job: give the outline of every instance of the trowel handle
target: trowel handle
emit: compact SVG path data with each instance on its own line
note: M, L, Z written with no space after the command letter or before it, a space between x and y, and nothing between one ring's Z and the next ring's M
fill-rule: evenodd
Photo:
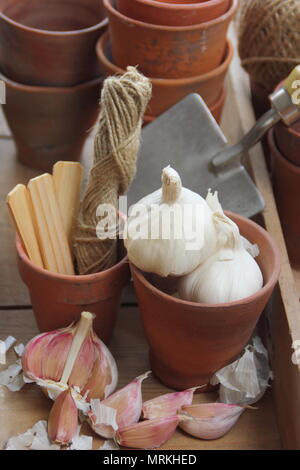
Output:
M300 64L293 70L280 89L275 91L270 97L272 108L258 120L254 126L242 139L239 143L222 151L213 158L211 164L214 171L222 171L222 168L237 162L240 162L243 155L247 153L255 144L259 142L266 133L270 129L281 120L288 126L292 124L300 118Z

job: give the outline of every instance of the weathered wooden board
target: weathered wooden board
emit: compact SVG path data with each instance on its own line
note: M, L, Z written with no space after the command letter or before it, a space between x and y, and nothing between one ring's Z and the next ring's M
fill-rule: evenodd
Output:
M259 410L247 410L242 416L234 428L224 437L215 441L203 441L189 436L179 430L175 434L161 449L205 450L230 449L245 449L249 450L260 449L280 449L280 442L274 412L271 390L266 393L262 401L257 404ZM116 331L110 348L117 362L120 374L119 381L119 387L123 386L142 373L149 370L148 355L148 349L138 317L138 310L134 308L124 308L120 310ZM2 448L9 437L20 432L24 432L41 418L46 420L52 403L42 393L36 385L26 385L22 391L13 393L0 386L0 448ZM18 311L0 311L0 339L4 339L7 335L12 334L19 340L25 342L37 333L37 328L31 310L16 310ZM146 400L169 391L152 376L143 383L143 398ZM216 394L197 394L194 402L215 401ZM95 436L86 425L84 432L94 436L94 448L98 449L103 441ZM9 359L14 361L14 353L10 353Z

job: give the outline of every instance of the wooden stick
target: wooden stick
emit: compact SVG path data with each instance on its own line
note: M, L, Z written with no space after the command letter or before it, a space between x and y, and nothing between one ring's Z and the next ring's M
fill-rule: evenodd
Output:
M38 266L44 268L41 254L37 239L37 229L34 222L34 217L30 198L26 187L22 184L18 184L13 190L11 190L7 196L6 200L11 217L20 239L23 244L28 256L30 260Z
M30 180L28 186L31 197L38 228L42 254L46 268L51 271L63 274L74 275L74 270L71 253L66 234L64 230L63 223L58 203L56 199L52 176L49 174L44 174Z
M80 191L83 175L83 168L81 164L76 162L66 162L60 161L55 164L53 168L53 178L56 195L62 217L65 230L70 246L72 242L72 237L74 225L77 217L80 203Z

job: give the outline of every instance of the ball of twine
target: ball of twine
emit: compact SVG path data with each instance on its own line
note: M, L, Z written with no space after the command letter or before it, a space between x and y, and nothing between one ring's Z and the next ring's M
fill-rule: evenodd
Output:
M240 10L237 19L238 25L239 51L243 67L245 68L255 82L264 88L269 94L273 91L277 84L285 78L295 66L300 63L300 0L241 0L240 5Z

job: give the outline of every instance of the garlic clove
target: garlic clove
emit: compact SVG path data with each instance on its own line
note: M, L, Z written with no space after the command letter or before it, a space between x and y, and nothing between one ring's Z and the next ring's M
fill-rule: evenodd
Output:
M149 371L144 374L136 378L130 383L101 402L98 400L93 400L91 404L91 411L89 415L90 424L95 432L105 438L110 439L113 437L116 429L125 427L137 422L141 416L142 406L142 400L141 385L144 380L149 377L150 373ZM107 417L107 408L112 409L116 411L116 416L111 416L111 421ZM116 418L117 428L114 425Z
M43 355L42 366L42 376L50 380L56 381L60 381L69 352L71 348L73 337L72 333L66 332L62 333L58 333L51 339L47 345Z
M182 411L190 419L180 419L179 426L180 428L189 434L200 439L211 440L220 438L228 432L234 425L246 408L235 405L230 405L222 403L203 403L205 404L191 405L186 405L182 407Z
M198 387L195 387L184 391L166 394L147 401L143 403L142 409L143 419L152 419L162 417L172 416L176 414L184 405L191 405L193 400L193 396Z
M22 365L23 369L27 376L31 379L36 380L36 378L46 378L43 374L42 365L42 361L43 353L46 349L49 343L56 335L57 331L43 333L35 337L27 343L24 353L22 356Z
M72 441L73 437L77 435L78 421L78 410L70 389L68 389L61 393L55 401L50 412L48 423L48 434L51 441L63 445L67 445Z
M77 386L81 390L86 384L92 372L94 365L96 351L91 337L88 337L82 345L75 362L72 371L68 380L69 386Z
M126 447L140 449L151 449L160 447L172 437L176 429L179 422L179 416L172 416L143 421L118 430L116 434L115 439L119 445Z
M95 358L94 365L89 378L82 391L82 395L87 394L88 400L95 399L103 399L113 393L117 385L118 379L118 372L115 360L106 345L95 335L93 335L93 340L95 351Z

